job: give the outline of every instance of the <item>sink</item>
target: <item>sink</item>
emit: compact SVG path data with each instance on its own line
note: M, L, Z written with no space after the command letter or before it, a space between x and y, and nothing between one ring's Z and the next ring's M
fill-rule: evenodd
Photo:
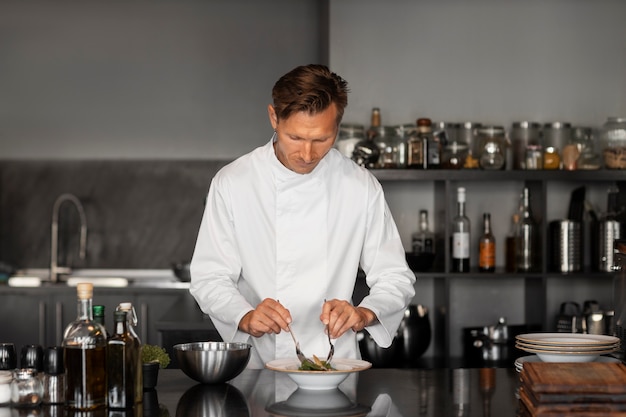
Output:
M68 276L63 277L59 283L53 283L49 281L49 269L25 269L19 271L8 279L8 285L12 287L35 287L55 285L60 285L74 287L80 282L90 282L96 287L109 287L116 288L131 287L154 288L189 288L189 283L185 283L178 280L174 275L172 270L154 269L76 269Z

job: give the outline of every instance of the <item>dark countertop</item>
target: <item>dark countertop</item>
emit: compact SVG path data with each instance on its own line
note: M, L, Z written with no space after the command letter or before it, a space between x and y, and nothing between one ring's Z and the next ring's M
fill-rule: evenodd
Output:
M320 392L309 395L306 399L314 398L305 410L296 411L291 406L293 401L297 406L301 393L287 375L267 370L247 370L229 383L217 385L199 385L178 369L161 370L156 391L144 393L143 417L190 417L227 416L231 417L266 416L367 416L371 417L448 416L516 416L518 400L516 396L519 374L512 368L484 368L489 371L494 391L489 395L483 395L480 390L485 374L479 369L452 370L448 369L370 369L351 376L339 386L340 391ZM460 380L467 384L467 403L464 414L456 411L453 383ZM334 402L352 404L344 408L327 410L316 410L312 407L327 407ZM132 413L111 415L107 417L120 416L131 417ZM491 398L487 404L484 398ZM463 372L465 377L458 378Z

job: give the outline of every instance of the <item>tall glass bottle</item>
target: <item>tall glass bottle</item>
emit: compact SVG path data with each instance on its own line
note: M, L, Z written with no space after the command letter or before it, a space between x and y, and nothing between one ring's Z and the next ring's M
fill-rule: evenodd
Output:
M519 237L517 251L517 270L525 272L535 271L538 267L537 262L537 238L538 228L533 215L530 205L530 197L529 190L526 186L523 190L520 222L519 231Z
M419 227L418 231L412 234L412 245L413 253L417 254L424 253L434 253L434 234L429 230L428 213L426 210L420 210L419 215Z
M128 326L127 311L118 310L114 314L114 333L107 343L107 379L108 407L111 409L127 409L133 407L136 399L136 373L141 372L141 368L137 368L138 357L140 353L139 348L134 337L129 331Z
M132 336L134 349L135 348L138 352L134 366L135 370L134 372L135 378L135 403L141 403L143 399L143 380L141 352L141 342L135 330L137 323L137 317L134 308L130 302L125 302L119 304L115 311L122 311L126 313L128 333Z
M93 317L94 321L101 325L105 330L106 332L105 319L105 306L103 305L94 305L92 310L93 312ZM107 337L111 336L110 335L108 331L107 332Z
M470 266L470 221L465 212L466 193L464 187L459 187L457 191L457 213L452 222L452 236L451 240L452 260L452 272L469 272Z
M508 272L515 272L517 269L517 249L519 245L519 228L520 216L518 212L512 215L511 229L508 234L506 238L505 257L505 270Z
M72 409L87 410L100 408L106 406L106 332L99 324L93 321L92 310L93 285L89 283L78 283L77 288L78 299L76 320L69 324L65 331L62 345L64 349L64 362L66 377L66 406Z
M496 256L496 241L491 229L490 213L483 213L483 233L479 239L479 260L478 269L482 272L495 272Z

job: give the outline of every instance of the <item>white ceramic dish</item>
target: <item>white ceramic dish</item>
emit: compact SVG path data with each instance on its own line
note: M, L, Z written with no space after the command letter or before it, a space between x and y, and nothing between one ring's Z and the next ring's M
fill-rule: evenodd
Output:
M559 351L535 349L522 347L516 344L517 348L530 353L535 353L543 362L590 362L596 360L600 355L612 353L615 349L591 351Z
M619 343L619 338L605 335L597 335L573 333L531 333L527 334L516 335L516 339L527 343L545 345L572 346L607 345Z
M614 344L600 345L579 346L561 345L543 345L528 343L519 340L515 343L521 348L536 349L547 351L566 351L586 352L601 351L613 349L617 349L619 347L619 343Z
M517 371L522 371L524 363L533 362L542 362L542 360L535 354L532 355L524 356L516 359L514 364ZM619 359L608 356L599 356L592 362L607 363L617 363L621 362Z
M309 390L329 390L336 389L340 383L344 381L350 373L362 371L370 368L372 364L366 361L354 359L333 358L331 365L336 369L332 371L305 371L299 370L300 362L297 358L288 358L284 359L278 359L267 363L265 368L278 372L287 373L290 378L297 384L299 388Z

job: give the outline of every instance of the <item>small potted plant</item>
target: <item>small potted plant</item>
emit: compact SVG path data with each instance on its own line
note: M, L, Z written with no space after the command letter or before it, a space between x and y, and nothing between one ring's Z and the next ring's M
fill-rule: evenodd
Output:
M141 353L143 372L143 388L146 390L154 389L156 386L158 378L158 371L167 367L170 362L170 357L166 350L158 345L142 345Z

